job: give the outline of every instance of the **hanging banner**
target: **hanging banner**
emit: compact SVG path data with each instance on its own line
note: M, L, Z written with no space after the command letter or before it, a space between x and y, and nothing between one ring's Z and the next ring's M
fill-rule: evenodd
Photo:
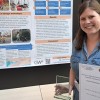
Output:
M0 69L9 68L25 67L32 66L50 65L54 64L58 64L69 63L72 49L72 27L73 1L71 0L22 0L2 0L0 4Z

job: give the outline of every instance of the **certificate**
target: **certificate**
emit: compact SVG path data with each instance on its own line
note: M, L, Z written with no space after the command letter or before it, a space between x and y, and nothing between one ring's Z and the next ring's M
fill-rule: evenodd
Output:
M79 64L79 84L80 82L79 87L79 97L80 99L78 100L100 100L100 66L93 65L83 64Z

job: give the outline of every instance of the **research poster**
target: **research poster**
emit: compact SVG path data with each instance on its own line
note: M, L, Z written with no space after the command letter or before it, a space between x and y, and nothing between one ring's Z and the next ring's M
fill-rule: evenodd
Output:
M23 67L38 66L47 65L58 64L69 63L72 50L72 27L73 7L73 0L1 0L0 3L0 69L11 68Z
M84 64L80 64L79 69L79 74L80 78L79 76L80 83L79 81L80 85L79 90L80 96L79 94L80 99L78 100L100 100L100 66L92 65Z

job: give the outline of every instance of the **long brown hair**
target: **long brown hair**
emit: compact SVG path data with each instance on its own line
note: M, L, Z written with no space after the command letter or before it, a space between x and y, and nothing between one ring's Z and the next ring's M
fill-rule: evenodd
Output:
M96 0L86 0L80 5L79 10L79 17L78 15L80 21L80 17L81 15L85 10L87 8L92 8L90 9L95 10L99 15L100 13L100 5L98 1ZM85 32L80 28L80 24L79 27L79 29L78 30L75 38L76 42L76 46L74 47L78 50L81 50L82 48L83 42L86 37L87 39L87 36Z

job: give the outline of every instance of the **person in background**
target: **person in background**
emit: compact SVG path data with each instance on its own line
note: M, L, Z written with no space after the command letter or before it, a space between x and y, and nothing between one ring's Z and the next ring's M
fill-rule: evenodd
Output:
M72 55L70 61L71 69L70 67L69 84L69 94L71 94L72 89L73 91L73 100L79 100L79 92L75 86L75 82L76 80L78 84L79 82L79 63L87 64L96 65L100 66L100 5L98 1L96 0L86 0L80 5L79 10L79 28L75 38L73 42ZM62 94L62 93L67 91L68 90L63 87L64 86L59 87L61 86L56 86L55 93L57 95Z
M20 41L20 34L21 33L17 32L16 37L17 41Z

